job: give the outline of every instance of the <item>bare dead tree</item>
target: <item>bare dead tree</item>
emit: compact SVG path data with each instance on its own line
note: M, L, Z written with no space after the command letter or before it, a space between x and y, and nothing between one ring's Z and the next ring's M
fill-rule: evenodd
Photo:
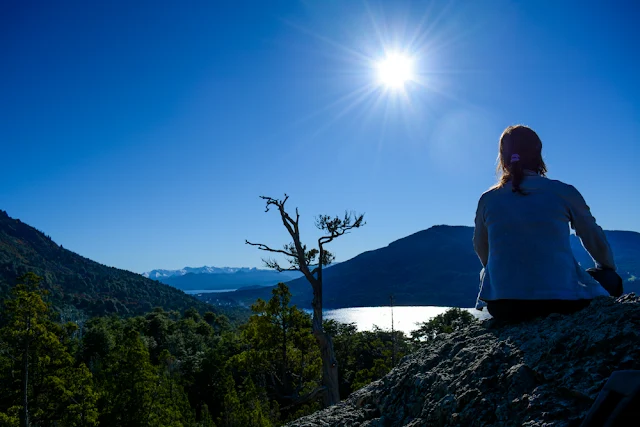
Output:
M299 210L295 208L295 219L285 209L285 205L289 197L285 194L282 200L264 196L260 196L266 203L266 213L272 207L278 208L282 222L292 239L292 243L285 244L282 249L275 249L261 243L253 243L246 240L246 244L255 246L264 251L284 255L289 263L289 267L284 267L275 259L263 259L264 265L280 272L289 270L300 271L311 285L313 292L312 308L313 312L312 331L320 350L323 366L322 385L321 390L314 390L312 394L316 394L320 391L324 392L324 406L330 406L339 402L338 362L336 360L331 336L323 330L322 295L323 267L329 265L335 258L333 254L325 249L325 245L357 228L365 226L364 214L356 214L352 212L345 212L343 217L337 216L321 215L316 218L316 227L322 231L324 235L318 239L317 248L308 249L301 241L299 226Z

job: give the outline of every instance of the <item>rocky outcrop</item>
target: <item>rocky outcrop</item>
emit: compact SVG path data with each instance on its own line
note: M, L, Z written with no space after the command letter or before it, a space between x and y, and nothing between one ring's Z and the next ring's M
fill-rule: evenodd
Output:
M337 405L293 422L289 426L575 426L579 426L612 371L623 369L640 369L640 297L629 293L617 299L601 297L597 299L587 308L573 315L555 315L515 325L498 325L492 320L477 323L461 331L437 338L406 358L385 377L352 394L350 398Z

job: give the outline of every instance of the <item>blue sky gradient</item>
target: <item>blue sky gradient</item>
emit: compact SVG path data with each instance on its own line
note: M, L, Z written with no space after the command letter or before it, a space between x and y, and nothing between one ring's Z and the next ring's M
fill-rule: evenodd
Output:
M472 225L478 196L494 183L498 136L506 126L520 122L531 126L540 134L551 177L574 184L583 194L603 228L640 231L640 78L640 34L635 27L640 17L640 3L632 1L374 1L84 2L9 1L0 3L0 139L2 158L0 173L0 209L49 234L58 243L98 262L138 272L189 265L260 266L262 253L244 244L245 238L278 246L289 241L276 213L265 213L259 195L290 195L290 208L299 207L305 240L317 239L312 216L322 213L340 214L346 209L366 212L367 226L331 244L340 261L436 224ZM417 81L407 85L403 94L376 85L374 63L391 50L406 51L416 59Z

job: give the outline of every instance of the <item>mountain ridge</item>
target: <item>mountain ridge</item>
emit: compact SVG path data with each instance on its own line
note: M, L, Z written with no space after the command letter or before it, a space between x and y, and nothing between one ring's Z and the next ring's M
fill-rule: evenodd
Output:
M331 266L324 271L323 303L326 308L388 305L391 294L396 305L425 305L470 307L474 305L478 289L480 265L471 243L473 227L437 225L396 240L384 247L364 252L349 260ZM45 287L53 291L57 304L75 307L91 314L120 313L125 314L142 313L156 306L171 310L182 310L192 306L202 310L207 309L207 305L171 286L135 273L103 265L63 248L43 233L17 219L10 218L5 211L0 211L0 295L5 294L20 274L31 271L43 277ZM620 230L606 232L627 291L640 291L640 233ZM303 276L287 282L281 273L249 267L218 274L191 274L177 275L172 279L222 277L234 279L248 273L258 273L264 275L266 281L286 281L292 293L292 303L302 307L310 307L312 296L310 287ZM257 298L270 299L272 287L261 281L259 289L241 289L234 292L216 294L212 300L219 304L251 305ZM593 262L576 237L572 236L571 241L576 257L585 267L591 266ZM230 285L225 282L224 287L253 287L257 284L242 280ZM201 271L215 271L216 267L194 268ZM200 298L205 301L213 296L204 294ZM189 289L207 289L202 286Z
M396 240L381 248L364 252L324 272L323 304L326 309L359 306L388 306L390 294L394 294L394 305L427 305L465 307L473 307L479 288L479 273L482 267L472 246L473 227L437 225ZM640 292L640 246L640 233L622 230L604 231L612 247L620 275L625 279L625 290ZM306 308L310 306L312 295L310 287L303 277L286 283L292 292L292 303ZM241 290L216 295L217 300L225 299L248 305L257 298L268 298L269 288L255 290ZM576 236L571 235L571 245L577 260L586 268L595 265Z
M157 306L170 310L183 310L193 307L200 311L212 310L212 307L168 285L146 278L139 274L103 265L62 247L42 232L17 219L13 219L4 211L0 209L0 297L6 295L19 276L27 272L32 272L43 278L42 286L49 291L52 302L57 309L72 307L91 315L118 313L122 315L142 314Z

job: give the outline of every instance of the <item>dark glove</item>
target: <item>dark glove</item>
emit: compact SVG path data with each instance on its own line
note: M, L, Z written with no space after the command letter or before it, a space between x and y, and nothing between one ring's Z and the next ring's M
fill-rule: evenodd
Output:
M595 280L599 282L604 289L608 291L611 296L615 297L619 297L624 293L623 286L623 279L617 274L615 270L610 269L598 268L590 268L586 270Z

